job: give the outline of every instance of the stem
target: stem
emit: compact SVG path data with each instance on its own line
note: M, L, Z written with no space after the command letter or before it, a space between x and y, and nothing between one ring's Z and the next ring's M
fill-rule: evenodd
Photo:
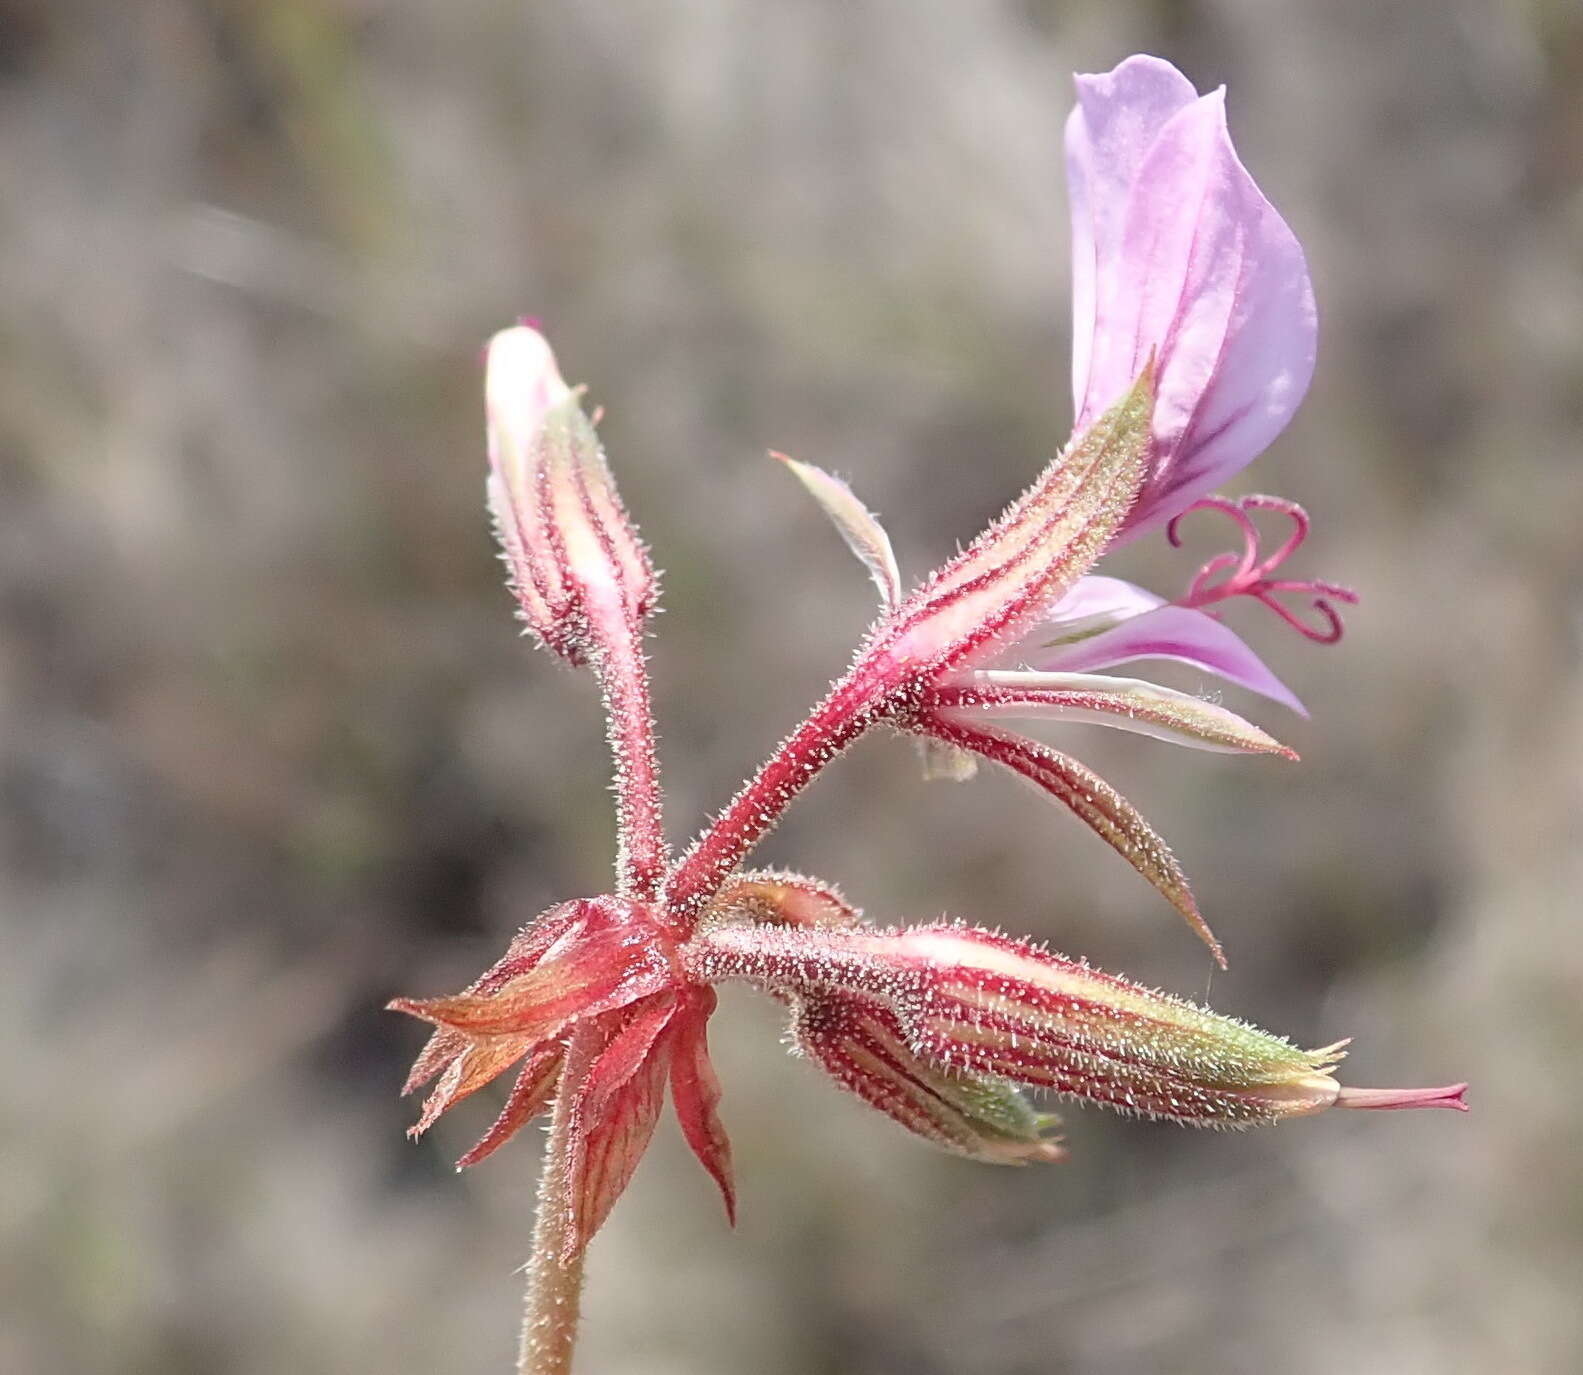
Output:
M686 920L702 908L756 844L776 824L794 798L815 778L821 769L860 736L874 721L886 682L870 668L865 673L851 672L838 682L804 722L788 736L677 863L666 888L666 908L672 919Z
M661 812L661 800L649 679L638 628L616 611L599 636L601 647L594 663L604 695L608 736L613 758L618 827L617 875L620 894L650 901L658 895L668 861Z
M538 1189L538 1209L524 1303L524 1314L517 1364L517 1375L569 1375L578 1325L584 1273L584 1248L568 1261L563 1259L571 1213L568 1205L572 1159L572 1103L600 1041L598 1028L583 1027L571 1034L557 1092Z

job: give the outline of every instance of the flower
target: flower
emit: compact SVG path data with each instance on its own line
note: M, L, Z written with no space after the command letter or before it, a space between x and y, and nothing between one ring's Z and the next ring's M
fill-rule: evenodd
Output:
M1073 186L1076 434L1059 456L970 546L906 592L888 535L845 483L810 464L784 459L871 573L883 606L848 670L679 857L665 844L642 633L658 581L612 482L597 436L541 333L526 325L500 333L488 348L489 501L523 619L545 647L595 674L605 694L619 818L615 892L558 904L521 931L498 962L458 995L390 1003L435 1028L408 1077L407 1092L432 1083L413 1134L515 1065L516 1078L497 1119L459 1163L478 1163L539 1114L553 1113L525 1352L541 1337L564 1370L571 1267L632 1177L668 1093L685 1136L734 1216L736 1188L706 1036L719 983L747 983L786 1006L794 1048L851 1092L929 1142L975 1159L1016 1165L1064 1158L1053 1118L1024 1096L1031 1089L1200 1127L1252 1127L1337 1108L1462 1107L1463 1085L1406 1091L1343 1089L1334 1075L1344 1042L1314 1050L1022 941L958 922L874 927L832 885L803 875L743 868L753 848L821 769L870 728L883 725L923 740L935 771L962 777L978 757L1004 765L1068 807L1149 879L1221 956L1171 852L1129 803L1080 763L1000 724L1016 716L1093 720L1204 749L1294 756L1266 733L1219 705L1142 681L1094 673L1134 659L1180 658L1299 711L1302 706L1241 640L1203 608L1239 594L1259 598L1319 639L1340 634L1330 600L1345 590L1272 577L1308 530L1301 509L1263 497L1231 502L1206 494L1278 434L1306 387L1313 360L1313 301L1299 247L1231 151L1219 93L1202 97L1157 58L1131 58L1105 77L1082 77L1067 144ZM1181 516L1207 505L1244 530L1244 553L1211 559L1174 603L1090 570L1111 542L1161 525L1174 541ZM1293 534L1261 559L1251 512L1272 506L1293 519ZM1329 630L1305 628L1277 597L1315 590Z
M1076 586L1050 613L1052 639L1036 668L1077 673L1142 658L1177 658L1303 712L1295 696L1224 625L1195 609L1240 595L1255 597L1309 637L1333 643L1342 633L1334 602L1355 603L1355 593L1331 582L1270 577L1307 537L1309 518L1296 503L1259 495L1231 502L1209 493L1256 458L1284 429L1307 390L1314 368L1317 326L1311 283L1301 246L1238 159L1227 132L1223 90L1200 96L1176 68L1156 58L1135 55L1107 74L1077 78L1078 101L1066 129L1073 249L1073 393L1079 429L1128 386L1146 356L1154 355L1159 379L1148 473L1118 539L1163 527L1176 545L1180 520L1193 509L1217 510L1236 522L1245 545L1242 554L1219 554L1198 570L1184 596L1171 603L1111 578ZM1252 511L1278 511L1293 522L1290 538L1262 560ZM1312 593L1322 626L1305 625L1278 595Z
M1202 97L1176 68L1155 57L1132 56L1108 74L1077 77L1078 104L1067 121L1066 146L1072 222L1073 386L1077 430L1085 428L1129 388L1152 352L1159 377L1149 469L1125 525L1129 534L1157 527L1251 462L1284 428L1308 388L1315 361L1316 311L1307 266L1299 243L1240 162L1227 132L1223 88Z
M1310 520L1296 504L1260 495L1232 501L1205 493L1252 461L1283 429L1307 388L1314 366L1316 317L1307 266L1296 238L1241 165L1227 133L1222 90L1200 97L1174 66L1136 55L1106 75L1082 76L1066 135L1072 213L1075 439L1035 485L967 550L904 598L888 536L845 484L810 464L787 461L876 578L885 612L869 643L876 678L914 677L890 722L923 738L930 774L965 779L983 758L1006 766L1075 812L1159 890L1225 964L1178 863L1135 808L1079 762L993 723L1016 717L1099 723L1202 749L1297 757L1265 732L1220 705L1141 680L1096 672L1139 660L1179 660L1306 714L1301 702L1236 634L1205 608L1237 596L1252 596L1311 638L1333 642L1342 632L1334 604L1357 599L1337 584L1272 576L1306 539ZM1200 508L1221 511L1239 526L1245 549L1209 559L1175 602L1090 569L1106 545L1163 526L1175 545L1183 516ZM1253 511L1279 511L1293 522L1288 539L1262 558ZM1307 626L1280 598L1312 593L1322 626Z

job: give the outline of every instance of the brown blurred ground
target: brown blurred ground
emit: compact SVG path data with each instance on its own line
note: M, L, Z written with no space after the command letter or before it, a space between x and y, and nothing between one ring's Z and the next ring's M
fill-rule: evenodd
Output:
M1252 611L1236 622L1315 709L1311 724L1252 709L1305 754L1300 768L1182 753L1129 736L1080 742L1176 844L1234 961L1213 1000L1314 1044L1353 1034L1355 1082L1474 1081L1475 1115L1332 1116L1252 1138L1206 1137L1073 1112L1069 1167L997 1172L929 1154L783 1056L770 1007L728 997L717 1040L744 1199L735 1237L668 1126L594 1254L585 1370L603 1375L1031 1375L1049 1372L1568 1372L1583 1368L1580 846L1583 608L1583 10L1562 0L1201 0L1196 4L624 3L11 0L0 6L0 1034L0 1369L13 1375L504 1371L511 1348L535 1163L532 1138L460 1179L447 1166L490 1112L473 1104L416 1147L394 1092L419 1030L377 1010L390 994L453 988L548 902L603 886L611 841L599 722L589 689L517 640L482 517L478 345L520 311L544 318L571 377L591 382L624 491L668 575L654 658L674 832L683 838L837 669L871 609L863 575L763 450L773 445L851 475L916 573L973 531L1065 436L1066 266L1060 139L1070 77L1143 49L1172 57L1203 87L1226 81L1240 149L1310 250L1323 317L1320 374L1297 423L1245 482L1305 501L1320 523L1304 570L1356 582L1367 597L1340 649L1318 651ZM923 788L907 748L877 740L839 765L763 852L836 878L876 916L972 915L1190 994L1207 985L1204 956L1137 879L1074 825L1000 779ZM1189 569L1161 543L1111 566L1168 587Z

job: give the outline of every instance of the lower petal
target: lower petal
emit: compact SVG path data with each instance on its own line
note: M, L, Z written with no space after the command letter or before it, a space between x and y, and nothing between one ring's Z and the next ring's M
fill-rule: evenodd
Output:
M1027 665L1037 671L1083 673L1141 659L1165 659L1186 663L1275 701L1306 717L1304 705L1236 633L1204 612L1163 603L1077 640L1060 639L1027 656ZM1059 636L1063 628L1059 622L1050 628Z

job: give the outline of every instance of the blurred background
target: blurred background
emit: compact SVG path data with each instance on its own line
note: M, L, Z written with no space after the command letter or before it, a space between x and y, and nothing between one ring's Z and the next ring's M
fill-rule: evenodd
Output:
M800 803L760 858L825 874L879 920L951 913L1005 926L1318 1045L1351 1034L1353 1083L1473 1082L1474 1114L1332 1115L1245 1137L1202 1135L1073 1110L1065 1167L1001 1172L932 1153L785 1055L768 1001L728 994L715 1037L742 1192L735 1236L669 1120L592 1256L583 1370L611 1375L1043 1375L1058 1372L1559 1372L1583 1369L1580 844L1583 761L1583 9L1565 0L1283 0L541 4L512 0L7 0L0 4L0 1037L0 1369L20 1375L503 1372L513 1353L539 1133L461 1177L449 1165L493 1116L470 1102L414 1146L397 1088L423 1033L381 1004L458 988L546 905L606 887L613 839L599 712L590 686L519 640L482 513L481 341L522 312L543 319L570 379L589 382L624 494L667 575L653 658L673 835L685 839L841 667L872 610L872 588L813 506L763 453L772 445L850 476L916 575L974 533L1067 437L1068 278L1061 136L1074 70L1102 70L1138 49L1171 57L1202 89L1226 82L1239 151L1309 250L1322 317L1319 374L1297 421L1241 484L1305 502L1318 526L1296 572L1355 583L1365 598L1339 648L1315 648L1251 605L1230 619L1312 706L1311 722L1227 696L1302 752L1301 766L1210 756L1086 728L1064 736L1172 839L1233 962L1220 976L1158 897L1079 825L1003 777L925 786L906 743L867 741ZM1226 533L1201 516L1185 553L1148 540L1106 566L1169 591Z

